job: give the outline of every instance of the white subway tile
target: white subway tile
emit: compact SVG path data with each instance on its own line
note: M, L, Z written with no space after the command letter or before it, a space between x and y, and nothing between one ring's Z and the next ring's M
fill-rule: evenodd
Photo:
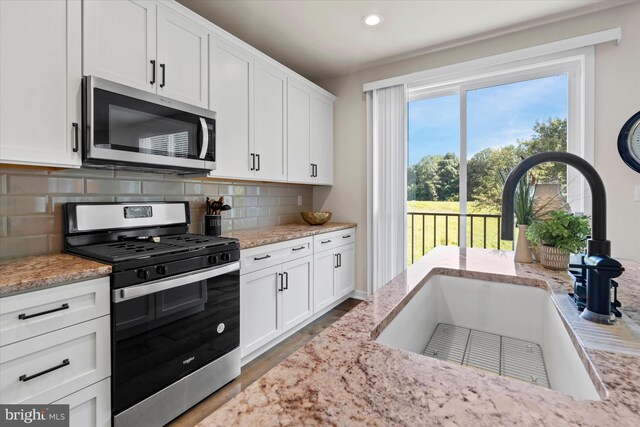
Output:
M251 196L253 197L234 197L233 199L233 203L232 207L242 207L257 206L258 204L258 199L260 198L255 197Z
M233 222L233 229L236 230L255 228L259 227L258 226L258 219L256 218L245 218L241 219L234 219Z
M49 175L53 176L62 177L81 177L86 178L90 177L101 178L113 178L115 174L114 170L108 169L78 168L80 169L65 169L54 171L50 171Z
M116 202L160 202L164 201L164 196L148 196L134 195L129 196L116 196L115 199Z
M247 207L246 210L246 216L249 217L256 217L269 216L270 214L270 208L265 206L261 207Z
M0 199L0 215L25 215L39 213L46 213L48 204L48 196L42 196L34 197L30 196L2 196Z
M61 205L65 203L83 203L106 202L111 202L115 201L114 196L74 196L70 197L62 196L57 197L51 197L51 202L50 212L56 213L61 212Z
M7 184L6 186L7 179L6 175L0 175L0 194L6 194L7 192Z
M3 217L0 217L0 237L7 237L7 217Z
M50 194L48 193L65 194L74 193L79 194L83 193L83 180L80 178L60 178L47 176L27 175L11 175L9 178L9 193L14 194Z
M134 179L147 180L164 180L164 175L160 173L145 172L135 171L122 170L118 170L114 172L116 178Z
M54 234L48 236L48 245L49 253L54 253L61 252L63 248L63 236L60 234Z
M141 185L140 181L122 180L92 179L86 179L85 190L87 194L139 194L141 191Z
M4 259L11 258L44 254L48 253L48 238L45 234L41 236L30 236L12 237L0 238L0 259Z
M277 206L279 203L279 198L277 197L271 196L268 196L264 197L259 197L258 200L258 205L261 206Z
M218 185L209 183L185 182L185 194L204 195L210 197L212 197L219 194Z
M279 224L278 217L262 217L258 218L258 226L261 227L265 227L274 226Z
M15 236L38 235L54 233L54 219L53 215L36 215L32 216L13 216L8 218L8 236L12 237Z
M173 195L184 194L184 184L181 182L150 181L144 181L142 185L143 194Z

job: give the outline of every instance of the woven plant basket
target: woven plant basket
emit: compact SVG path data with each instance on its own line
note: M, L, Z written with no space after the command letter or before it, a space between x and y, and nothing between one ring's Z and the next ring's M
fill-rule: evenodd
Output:
M540 262L543 267L554 270L565 270L569 262L570 255L568 251L562 250L555 247L540 244L538 250L539 248L539 256Z

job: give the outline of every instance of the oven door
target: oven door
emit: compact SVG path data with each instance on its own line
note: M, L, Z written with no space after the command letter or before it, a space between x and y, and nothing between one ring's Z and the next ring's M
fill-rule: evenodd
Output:
M240 300L239 293L239 262L215 268L112 291L112 365L113 413L117 414L239 347Z
M215 113L204 109L168 99L164 97L94 77L85 77L84 84L85 103L84 107L85 141L84 160L87 165L108 165L124 167L138 165L140 169L157 167L162 169L188 173L215 169Z

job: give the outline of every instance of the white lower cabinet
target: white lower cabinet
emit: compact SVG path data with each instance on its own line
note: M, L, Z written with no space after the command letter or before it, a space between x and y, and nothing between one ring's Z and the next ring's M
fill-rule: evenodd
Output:
M313 237L292 240L243 250L241 254L240 290L241 302L241 352L245 363L279 342L298 328L323 314L355 289L355 228L320 234Z
M241 288L241 340L242 356L246 356L269 342L306 319L312 316L313 312L311 299L312 291L312 256L302 258L246 274L241 276L240 284Z
M315 285L314 290L314 310L318 311L330 305L337 300L350 293L355 289L355 244L351 243L314 254L314 281Z
M111 426L110 386L109 381L111 367L109 299L109 277L96 279L0 298L0 318L3 324L0 333L0 395L3 404L46 404L57 403L70 405L70 426Z
M111 427L110 379L108 378L97 383L80 390L53 403L69 405L70 427L85 427L89 426L102 427Z

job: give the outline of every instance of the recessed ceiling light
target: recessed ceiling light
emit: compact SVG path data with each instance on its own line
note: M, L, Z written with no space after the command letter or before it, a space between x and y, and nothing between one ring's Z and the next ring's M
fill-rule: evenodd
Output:
M383 21L383 17L381 15L375 14L370 14L363 17L362 21L367 25L371 26L375 26L379 24Z

